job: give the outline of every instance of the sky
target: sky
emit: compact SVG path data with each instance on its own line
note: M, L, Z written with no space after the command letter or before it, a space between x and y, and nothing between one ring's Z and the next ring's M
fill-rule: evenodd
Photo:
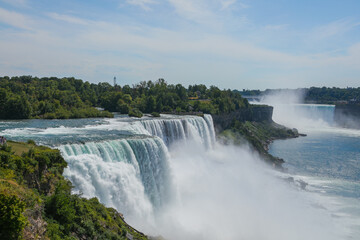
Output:
M220 88L243 89L291 88L316 86L341 87L360 87L360 0L301 0L111 0L63 0L59 1L41 0L0 0L0 76L10 76L29 75L41 77L76 77L93 83L104 82L112 83L115 75L119 85L134 84L144 81L163 78L169 83L214 85Z

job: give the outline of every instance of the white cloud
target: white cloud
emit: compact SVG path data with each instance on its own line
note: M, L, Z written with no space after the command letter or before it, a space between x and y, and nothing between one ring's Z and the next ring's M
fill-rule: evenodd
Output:
M220 3L222 7L221 6L221 10L224 10L236 5L236 7L242 9L246 9L250 7L250 6L244 3L240 2L239 2L236 0L220 0Z
M156 4L157 2L153 0L126 0L127 3L133 5L138 6L147 11L151 10L150 4L151 5Z
M0 9L0 22L4 23L13 27L14 27L27 30L32 30L34 21L28 17L24 15L13 11L9 11L5 9L1 8Z
M8 11L0 8L0 21L22 29L36 29L32 31L11 31L11 29L2 29L0 41L0 72L6 75L19 75L28 74L44 76L74 76L95 82L110 79L116 74L119 79L127 79L130 84L142 80L155 79L159 77L164 77L174 82L189 84L195 80L209 85L214 84L220 87L240 88L265 87L288 87L304 83L300 80L306 78L308 82L327 81L341 75L345 72L354 73L348 82L349 86L360 73L360 43L349 48L347 52L336 55L325 53L314 55L294 55L281 51L259 46L255 43L237 37L215 32L197 31L197 28L185 30L169 30L142 25L133 28L126 23L119 23L89 20L56 13L50 13L43 19ZM189 3L188 8L182 7L194 13L199 10L199 5ZM70 34L64 34L64 27L58 20L74 24L66 25L66 30ZM268 85L260 82L267 78Z
M28 0L0 0L1 1L14 6L19 7L28 7L29 5Z
M189 0L168 0L170 4L174 7L177 13L181 16L189 20L191 20L200 23L206 23L213 22L216 17L212 11L211 10L211 5L206 1L201 0L197 1Z
M313 38L317 39L318 40L324 39L335 36L343 34L351 30L360 25L360 22L355 22L350 19L340 19L331 23L315 28L313 34Z
M288 24L280 24L278 25L267 25L266 24L265 29L270 30L281 30L285 29L290 25Z
M229 8L231 5L235 4L237 0L221 0L222 10Z
M90 22L83 19L67 15L60 14L56 13L48 13L47 15L52 18L56 20L64 21L70 23L84 25L88 25L89 23Z

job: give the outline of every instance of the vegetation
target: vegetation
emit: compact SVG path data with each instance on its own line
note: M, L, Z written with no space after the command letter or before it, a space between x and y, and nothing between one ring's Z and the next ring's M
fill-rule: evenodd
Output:
M136 109L132 109L130 110L128 115L131 117L135 117L140 118L143 116L142 112L135 108Z
M273 140L277 139L281 139L298 137L299 135L296 129L290 129L278 124L271 122L252 122L248 121L242 122L235 120L231 128L227 129L220 133L220 139L226 144L231 142L237 145L242 145L250 143L250 146L255 150L267 161L276 165L280 167L283 162L283 160L273 156L268 153L268 146Z
M335 103L341 101L360 101L360 87L358 88L334 88L336 87L330 88L324 87L320 88L314 87L312 87L306 91L305 100L306 101L313 101L317 103L325 103L323 104L330 103Z
M157 112L152 112L151 115L153 117L160 117L160 114Z
M262 95L275 94L281 91L282 93L286 92L290 94L295 94L299 95L304 96L304 102L312 102L322 104L333 104L341 102L360 102L360 87L356 88L350 88L352 87L344 88L340 88L334 87L330 88L326 87L311 87L309 88L287 89L266 89L265 91L255 90L247 90L243 89L243 91L234 90L234 92L239 93L243 96L257 96Z
M0 239L86 239L127 239L133 237L133 239L148 239L144 235L131 228L124 220L121 214L112 208L106 208L95 198L85 199L78 195L71 195L72 184L62 176L63 171L67 164L61 156L59 151L35 145L32 142L28 144L24 143L8 142L7 146L1 146L0 153ZM19 150L14 153L13 148Z
M136 109L143 113L172 113L195 112L199 112L215 114L227 113L243 107L249 107L247 100L242 98L240 94L235 93L230 90L222 90L212 85L209 89L204 85L195 85L185 88L180 84L174 85L166 83L164 79L160 79L155 82L150 81L138 83L132 87L126 85L122 87L119 86L113 87L108 84L104 83L97 85L99 89L95 92L104 93L99 98L99 105L107 110L120 112L125 114L129 113L134 116L132 109ZM106 86L107 91L101 90Z
M0 119L26 119L33 118L60 119L77 118L100 117L112 117L112 113L105 111L100 111L94 108L97 102L97 96L89 83L71 78L65 78L61 79L55 78L44 78L40 79L29 76L13 77L14 78L4 77L0 78Z
M140 112L149 114L153 112L166 113L200 112L214 114L228 113L240 108L249 107L247 100L242 98L241 95L230 90L221 90L213 85L209 89L204 85L190 85L187 89L180 84L175 85L166 83L165 79L160 79L155 82L149 81L140 83L132 86L126 85L122 87L117 85L112 87L109 83L92 84L73 78L39 78L28 76L22 76L20 77L4 77L0 78L0 119L57 118L63 119L70 118L99 117L112 117L109 111L140 116ZM107 111L99 111L93 107L102 107Z

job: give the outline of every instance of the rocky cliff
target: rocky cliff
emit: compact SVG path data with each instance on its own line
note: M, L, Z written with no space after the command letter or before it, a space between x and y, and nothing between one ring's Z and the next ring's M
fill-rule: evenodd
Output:
M219 137L220 141L226 144L231 144L240 145L249 144L250 147L259 153L266 162L271 164L275 167L282 169L281 166L284 160L273 156L268 153L268 145L274 140L278 139L295 138L299 136L297 129L290 129L284 126L275 123L272 119L273 107L264 105L252 105L248 108L242 108L234 112L227 114L217 115L213 115L214 125Z
M240 108L239 110L226 114L216 115L212 115L214 123L215 128L217 132L220 132L231 127L234 123L234 121L244 122L248 121L253 122L251 121L258 122L272 122L273 107L272 106L260 105L250 105L250 107L246 108Z

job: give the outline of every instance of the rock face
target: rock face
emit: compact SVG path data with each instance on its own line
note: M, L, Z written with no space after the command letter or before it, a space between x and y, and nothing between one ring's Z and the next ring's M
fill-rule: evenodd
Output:
M215 128L217 132L221 132L221 131L230 127L235 120L237 120L241 122L249 121L262 122L272 122L273 107L269 106L255 106L257 105L246 108L242 108L236 111L226 114L216 115L212 115Z
M344 104L335 106L334 121L339 125L343 127L353 128L357 128L360 129L360 104Z

